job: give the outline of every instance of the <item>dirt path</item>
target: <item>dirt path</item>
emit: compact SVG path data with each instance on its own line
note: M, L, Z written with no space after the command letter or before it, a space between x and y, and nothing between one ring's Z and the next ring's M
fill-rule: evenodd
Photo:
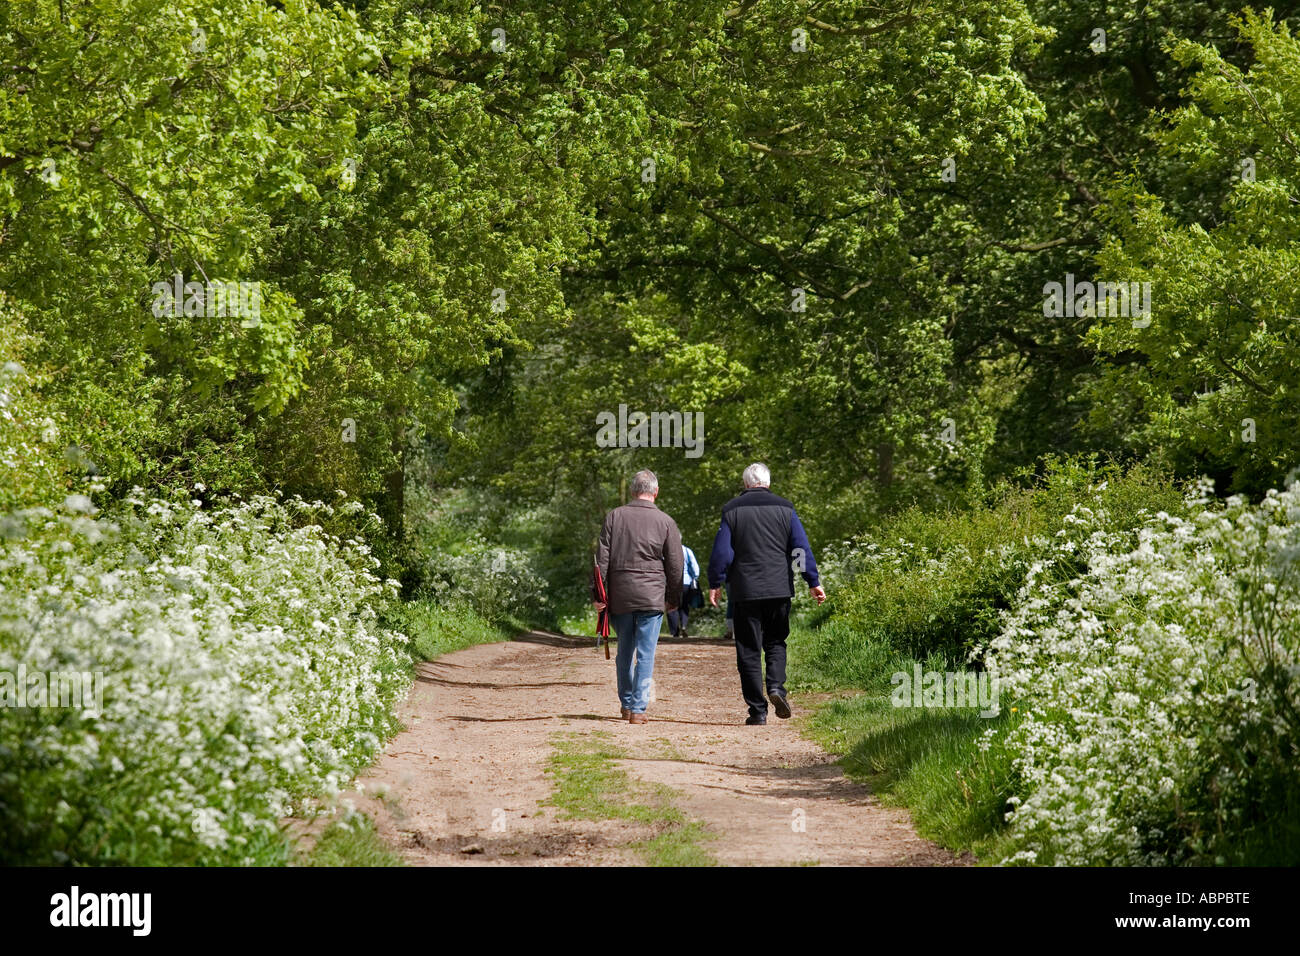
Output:
M557 733L586 734L601 731L629 756L621 764L636 780L674 788L677 807L715 834L704 848L723 864L953 865L952 855L915 835L904 811L879 806L865 789L847 780L826 754L798 733L799 701L795 698L796 719L746 728L732 645L718 640L661 641L656 660L656 696L647 725L633 726L618 718L613 666L589 639L534 632L507 643L477 646L423 665L408 699L399 710L406 725L362 781L366 795L347 795L374 818L380 834L414 865L591 865L640 862L628 844L646 836L641 825L625 821L565 820L543 803L553 794L552 778L543 772Z

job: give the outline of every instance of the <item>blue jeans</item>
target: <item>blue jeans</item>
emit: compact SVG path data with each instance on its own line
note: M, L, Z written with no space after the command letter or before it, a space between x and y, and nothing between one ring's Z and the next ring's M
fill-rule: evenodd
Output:
M617 637L617 655L616 660L617 690L621 706L634 713L644 713L648 704L655 654L663 617L663 612L637 611L611 615L611 627Z

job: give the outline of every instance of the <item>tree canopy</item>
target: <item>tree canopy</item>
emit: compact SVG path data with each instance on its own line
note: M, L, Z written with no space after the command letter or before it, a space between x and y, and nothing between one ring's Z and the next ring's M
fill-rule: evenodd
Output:
M1295 166L1300 57L1289 12L1227 3L974 0L831 4L769 0L484 5L466 2L263 0L15 0L0 9L0 270L8 351L37 377L73 472L95 468L120 491L134 484L203 484L208 494L347 490L376 506L400 541L416 458L424 481L475 486L513 506L548 508L556 550L579 553L630 470L649 464L690 537L702 536L749 460L767 460L787 494L805 500L816 534L845 534L899 503L961 501L1060 452L1155 458L1182 473L1210 472L1238 490L1259 490L1292 466ZM596 416L619 409L703 415L704 449L601 447ZM1067 282L1151 285L1149 322L1091 307L1045 310L1045 290ZM256 290L255 316L212 307L223 281ZM160 282L182 291L175 308L158 308Z

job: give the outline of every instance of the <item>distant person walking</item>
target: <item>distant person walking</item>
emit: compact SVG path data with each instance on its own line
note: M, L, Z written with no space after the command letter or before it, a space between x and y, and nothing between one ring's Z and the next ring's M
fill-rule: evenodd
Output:
M634 724L646 724L655 653L665 610L672 611L680 604L683 581L683 552L679 530L673 520L655 505L659 484L653 472L644 469L633 476L630 487L631 501L606 514L597 545L596 567L605 583L611 626L617 638L616 675L622 717ZM593 582L593 601L598 611L606 606L599 599Z
M683 575L681 599L677 610L668 612L668 621L671 634L675 637L688 638L689 612L700 592L698 581L701 569L694 553L689 547L683 545Z
M770 492L770 469L757 462L743 472L744 492L724 505L708 568L711 604L716 608L721 587L729 585L729 605L734 605L734 633L742 693L750 713L746 725L765 725L769 698L779 718L792 716L785 688L786 650L795 569L799 571L819 605L826 600L807 535L791 502Z

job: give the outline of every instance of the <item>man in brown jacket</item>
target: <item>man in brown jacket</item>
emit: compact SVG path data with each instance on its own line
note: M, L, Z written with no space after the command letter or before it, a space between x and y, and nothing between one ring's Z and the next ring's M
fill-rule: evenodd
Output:
M675 610L680 600L683 576L683 556L680 534L674 520L657 508L658 481L653 472L644 469L633 477L630 489L631 501L607 514L601 529L595 562L606 585L611 627L618 640L616 675L622 716L634 724L644 724L653 672L654 656L665 610ZM598 611L604 606L592 595Z

